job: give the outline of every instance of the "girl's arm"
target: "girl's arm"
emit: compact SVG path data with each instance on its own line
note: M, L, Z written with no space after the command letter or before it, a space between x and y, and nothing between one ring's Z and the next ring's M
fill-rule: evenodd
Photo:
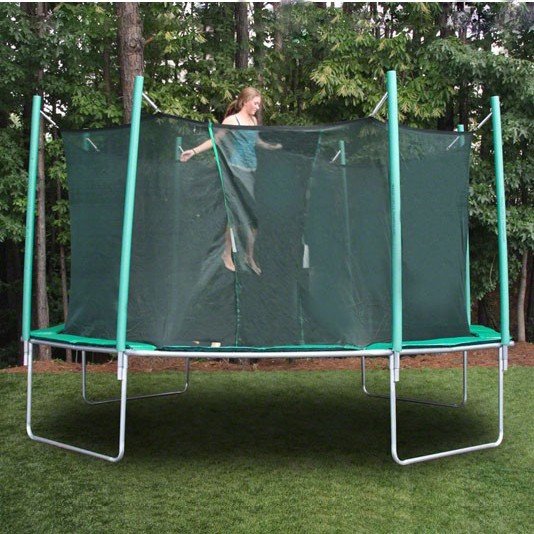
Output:
M259 138L258 139L256 145L267 150L277 150L282 148L282 144L278 143L268 143Z
M186 162L192 157L212 148L212 139L208 139L202 143L194 148L183 151L180 157L180 162ZM220 141L221 138L227 133L226 130L219 130L215 135L216 141ZM233 116L229 116L224 120L222 124L235 124L235 120L233 121L231 120Z

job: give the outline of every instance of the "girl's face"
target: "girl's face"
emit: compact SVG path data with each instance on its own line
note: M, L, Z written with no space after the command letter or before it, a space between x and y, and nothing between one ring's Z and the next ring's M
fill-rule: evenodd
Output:
M261 96L257 96L247 101L243 106L244 111L249 114L249 115L254 116L260 108L261 106Z

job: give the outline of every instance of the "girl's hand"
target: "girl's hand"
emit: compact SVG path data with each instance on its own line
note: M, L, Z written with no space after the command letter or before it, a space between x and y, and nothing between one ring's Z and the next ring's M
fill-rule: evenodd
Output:
M284 146L280 143L271 143L273 144L269 144L269 150L278 150L282 148Z
M192 149L188 149L190 150L186 150L180 154L180 161L182 162L186 162L197 153Z

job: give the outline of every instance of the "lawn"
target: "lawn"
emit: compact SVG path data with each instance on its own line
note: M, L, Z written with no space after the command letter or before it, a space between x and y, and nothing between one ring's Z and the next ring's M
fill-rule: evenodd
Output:
M533 524L532 508L534 483L532 367L511 367L505 376L505 439L500 448L404 467L394 464L389 454L389 410L387 401L365 398L359 387L360 374L356 371L246 372L193 372L190 391L182 397L151 399L129 403L125 459L116 465L30 441L25 434L25 375L0 373L0 517L0 530L7 533L30 532L78 533L143 532L293 533L332 532L530 532ZM496 368L472 368L469 375L469 401L466 409L452 409L403 404L399 406L399 451L402 457L496 439ZM117 405L87 406L80 399L80 374L41 374L35 376L34 432L115 455L117 438ZM399 394L426 395L453 401L460 393L461 369L409 369L402 372ZM179 374L168 372L131 374L130 394L174 388ZM90 387L97 396L118 391L117 382L112 374L90 375ZM369 371L369 382L376 389L387 384L387 371Z

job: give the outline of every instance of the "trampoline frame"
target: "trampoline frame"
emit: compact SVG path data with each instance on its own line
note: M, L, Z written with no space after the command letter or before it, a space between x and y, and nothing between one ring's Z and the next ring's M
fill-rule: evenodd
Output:
M127 400L183 394L189 387L189 358L240 358L361 357L362 373L362 389L369 397L390 398L391 455L396 463L406 465L496 447L502 442L504 433L503 375L508 366L508 346L512 345L509 329L509 301L504 176L499 96L491 96L491 112L481 124L492 117L492 124L496 186L499 259L500 318L500 338L498 342L471 344L448 347L425 346L423 341L415 347L404 346L402 333L402 245L399 135L396 72L388 71L386 75L386 94L378 105L388 100L388 151L391 215L391 301L392 331L391 348L375 350L347 350L281 351L277 350L217 352L196 349L188 351L131 350L127 345L126 338L131 252L141 109L143 94L143 76L135 77L125 196L117 313L117 329L113 347L92 346L89 339L87 345L63 343L31 337L31 311L37 165L39 140L41 96L33 96L28 175L22 329L22 339L24 343L24 363L28 369L26 427L29 437L36 441L112 462L118 462L124 456ZM85 402L95 405L118 402L120 406L118 454L111 456L36 435L32 429L33 371L33 345L44 345L82 351L82 397ZM467 401L467 351L498 348L498 438L493 442L403 459L399 457L397 447L397 401L460 409ZM448 403L401 397L397 398L396 385L400 379L401 355L455 352L463 351L463 389L461 403ZM136 356L181 357L186 361L184 386L181 390L128 397L127 390L129 358ZM87 372L86 351L117 354L117 377L121 384L121 397L96 400L87 397ZM389 360L389 395L372 393L366 388L365 357L386 356ZM468 319L470 314L469 273L469 242L467 242L466 267L466 310ZM458 132L463 132L463 126L459 124ZM217 151L214 145L214 155L217 160Z
M318 351L314 353L303 351L260 352L241 352L224 353L224 357L229 358L253 357L258 358L287 358L342 357L360 357L362 366L362 389L367 396L390 399L390 409L391 455L395 462L402 466L495 447L501 444L504 434L504 381L503 377L508 365L507 359L508 353L507 347L499 343L489 343L466 346L413 349L404 349L400 355L430 354L438 354L446 352L463 352L463 397L461 402L452 404L402 397L397 397L396 390L396 367L394 351ZM398 456L397 433L398 424L397 401L441 407L458 408L465 406L467 399L467 352L473 350L494 349L498 349L498 438L492 442L402 459ZM87 398L86 391L86 350L90 349L95 352L116 353L113 349L98 347L84 347L82 351L82 397L87 404L95 405L120 402L118 454L112 456L37 435L32 431L33 380L33 345L47 345L74 350L81 350L79 345L55 343L41 340L33 340L26 344L28 372L26 426L28 435L32 440L115 463L123 459L125 448L126 411L128 400L134 400L182 394L188 390L190 374L190 358L214 358L214 352L190 351L154 351L126 350L123 356L123 368L120 397L94 401ZM143 357L152 356L185 358L185 383L182 390L128 397L127 390L129 357ZM365 388L365 357L388 357L389 381L389 395L370 394Z

